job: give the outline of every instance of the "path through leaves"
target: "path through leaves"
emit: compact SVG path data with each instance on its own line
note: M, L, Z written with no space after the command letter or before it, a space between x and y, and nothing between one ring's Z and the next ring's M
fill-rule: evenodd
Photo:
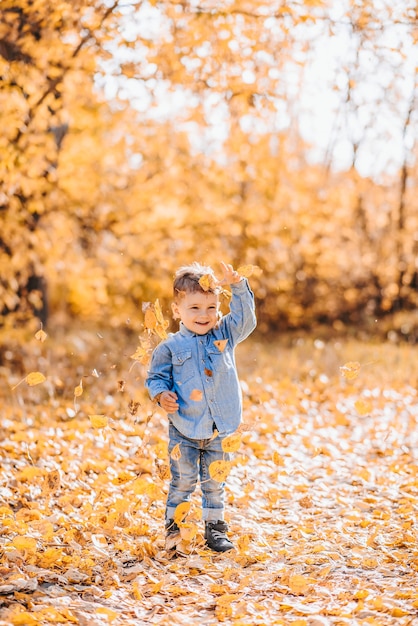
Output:
M417 357L416 347L300 340L287 349L282 343L248 341L239 351L246 418L228 480L228 522L236 551L220 555L204 549L198 496L193 500L184 537L185 556L173 559L164 549L163 515L168 473L166 418L148 400L143 388L143 366L129 359L135 348L131 338L82 331L59 338L29 339L25 346L11 346L3 352L3 366L0 370L1 394L0 545L0 625L77 624L83 626L161 624L246 626L291 624L298 626L418 624L418 556L416 530L418 487L416 452L418 442Z

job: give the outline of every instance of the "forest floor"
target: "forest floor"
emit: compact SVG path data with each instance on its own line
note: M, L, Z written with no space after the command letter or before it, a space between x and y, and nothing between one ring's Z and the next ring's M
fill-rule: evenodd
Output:
M198 530L184 539L184 555L174 559L164 548L163 514L167 485L167 417L148 400L144 388L144 367L131 358L136 349L136 334L80 328L21 340L11 336L2 341L0 377L0 626L73 623L83 626L156 624L262 626L418 625L418 556L417 533L418 481L418 346L401 344L301 336L290 339L254 336L238 347L237 356L243 391L245 425L227 482L227 520L236 550L220 555L205 549L199 512L199 491L194 496L187 529Z

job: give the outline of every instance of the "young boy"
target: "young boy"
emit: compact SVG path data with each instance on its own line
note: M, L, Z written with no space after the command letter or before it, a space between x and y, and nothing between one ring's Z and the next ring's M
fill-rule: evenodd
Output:
M241 393L234 357L235 346L249 335L256 326L254 297L246 278L241 277L229 264L221 263L224 277L217 281L212 268L195 263L180 268L176 273L173 286L174 296L172 307L174 319L180 319L180 329L158 345L153 353L146 383L150 395L169 415L169 446L171 478L166 506L167 546L180 529L174 521L174 513L179 504L189 501L200 477L202 493L202 516L205 523L205 540L213 551L224 552L234 547L226 535L228 528L224 520L224 483L210 478L209 467L215 460L228 460L228 455L222 450L222 441L237 429L241 421L242 410ZM232 293L229 314L221 316L219 298L223 285L230 285ZM179 452L173 460L171 453L177 444Z

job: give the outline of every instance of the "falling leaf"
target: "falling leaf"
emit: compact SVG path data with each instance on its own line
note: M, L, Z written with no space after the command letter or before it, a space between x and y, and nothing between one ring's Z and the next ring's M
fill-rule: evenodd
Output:
M202 400L203 396L203 392L202 391L197 389L193 389L189 396L190 400L198 402Z
M198 526L194 523L182 523L180 527L180 531L181 539L184 541L190 542L196 537L198 530Z
M225 349L228 342L228 339L224 339L222 340L216 340L213 342L216 348L221 352L223 352Z
M362 416L368 415L371 411L372 410L372 406L371 402L362 399L358 399L354 404L355 407L358 414Z
M35 337L38 341L43 342L45 341L47 337L47 333L44 332L43 329L41 329L35 333Z
M144 327L149 330L153 330L156 328L157 324L157 318L153 309L152 309L150 305L145 311L144 318Z
M170 454L170 456L173 460L177 461L181 459L182 455L180 447L180 442L173 447L173 448Z
M234 453L239 449L241 445L242 439L240 434L235 433L225 437L222 441L222 450L227 453Z
M243 277L248 278L255 273L260 273L261 269L257 266L256 266L249 264L247 265L243 265L239 267L238 266L237 272L239 275Z
M79 397L82 395L83 391L82 379L80 379L80 381L79 385L76 386L74 390L74 395L75 397Z
M230 461L217 460L212 462L209 466L209 471L210 477L214 480L218 482L224 482L228 476L230 472L232 465Z
M204 274L199 280L199 284L204 291L214 290L216 286L216 282L213 276L209 274Z
M107 426L108 424L108 420L107 416L103 415L89 415L89 417L91 424L94 428L101 429Z
M189 513L191 506L190 502L183 502L178 505L175 510L173 517L175 523L177 524L181 524Z
M26 381L29 386L34 386L44 382L47 378L40 372L32 372L27 375L25 379Z
M360 363L356 361L357 362L348 362L342 366L340 366L340 372L342 376L348 380L351 380L356 379L360 371L361 365Z

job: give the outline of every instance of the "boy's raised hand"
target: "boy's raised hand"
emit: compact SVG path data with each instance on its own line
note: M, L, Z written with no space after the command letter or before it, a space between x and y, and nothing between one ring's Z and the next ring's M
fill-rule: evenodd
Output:
M219 285L229 285L240 282L242 278L235 269L234 270L232 265L221 262L220 264L222 268L223 274L224 274L222 279L217 281Z

